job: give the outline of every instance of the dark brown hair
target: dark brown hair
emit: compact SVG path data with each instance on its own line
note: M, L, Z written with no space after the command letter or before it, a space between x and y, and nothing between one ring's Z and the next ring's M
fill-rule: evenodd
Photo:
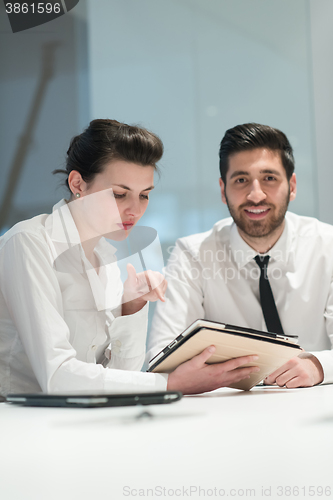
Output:
M152 166L157 169L156 164L162 156L163 152L163 146L162 142L158 136L147 130L138 126L134 126L121 123L115 120L103 119L92 120L87 129L79 135L72 138L67 154L65 170L61 169L54 170L52 174L63 173L67 175L66 184L69 189L68 176L71 171L75 170L79 172L85 182L90 183L96 175L102 172L106 163L117 160L121 160L138 164L144 166Z
M220 172L222 180L226 185L226 177L229 165L229 157L233 154L244 151L260 148L265 148L269 150L279 152L282 163L289 181L294 171L295 165L292 147L288 139L284 133L277 129L268 126L255 123L246 123L248 124L238 125L226 131L220 145L219 155L220 159Z

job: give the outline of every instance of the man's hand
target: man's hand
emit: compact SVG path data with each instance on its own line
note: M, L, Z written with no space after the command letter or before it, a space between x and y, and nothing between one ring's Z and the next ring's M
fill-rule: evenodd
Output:
M215 346L209 346L201 353L190 360L180 365L169 375L168 379L167 390L178 390L185 394L196 394L210 391L233 384L249 377L251 373L260 371L259 367L255 366L240 368L243 365L257 360L259 356L253 355L240 357L224 362L213 364L206 364L206 362L215 351Z
M128 277L124 284L123 302L122 309L122 315L133 314L138 311L149 301L153 302L159 300L165 302L164 296L167 286L167 282L162 274L160 273L149 270L141 273L136 273L134 266L131 264L127 264L127 269Z
M268 385L276 384L282 387L293 388L314 386L322 382L324 377L323 369L318 359L310 353L302 353L297 357L293 358L271 374L265 379L264 383Z

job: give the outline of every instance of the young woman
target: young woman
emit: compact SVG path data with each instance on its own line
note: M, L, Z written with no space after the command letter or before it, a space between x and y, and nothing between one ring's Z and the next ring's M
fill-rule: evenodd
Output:
M0 240L0 394L27 392L97 391L124 392L177 389L187 393L203 392L233 383L249 376L257 367L237 368L255 358L244 357L216 365L204 364L214 351L213 345L169 375L139 372L144 359L147 327L147 301L163 300L167 284L161 274L150 271L138 273L132 265L127 265L128 277L122 286L114 248L108 240L122 240L126 237L145 212L153 185L155 166L163 154L163 145L158 137L145 129L120 123L113 120L94 120L84 132L72 140L67 154L66 173L70 196L68 201L62 200L54 207L51 215L41 215L15 225Z

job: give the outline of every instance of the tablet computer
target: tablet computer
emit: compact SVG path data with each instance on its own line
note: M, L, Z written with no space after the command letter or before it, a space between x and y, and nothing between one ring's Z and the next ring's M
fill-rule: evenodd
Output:
M166 404L172 403L180 400L183 393L176 391L159 391L161 392L142 393L126 394L128 393L116 394L109 394L105 393L91 394L80 393L66 394L45 394L41 393L31 394L8 394L5 401L12 404L18 404L23 406L46 407L67 407L76 408L113 407L143 405Z
M243 366L255 365L260 367L260 372L251 374L249 378L230 386L238 389L249 390L290 359L304 350L296 342L297 336L289 336L256 330L202 319L198 319L154 357L150 360L148 371L158 373L169 373L176 369L180 364L194 357L210 345L215 345L216 350L206 363L216 363L226 361L230 359L246 355L259 355L258 361Z

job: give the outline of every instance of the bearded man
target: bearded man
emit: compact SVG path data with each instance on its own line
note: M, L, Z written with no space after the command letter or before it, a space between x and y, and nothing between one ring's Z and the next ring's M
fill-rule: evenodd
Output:
M199 318L288 335L296 335L305 352L291 360L267 377L265 383L293 388L333 382L333 227L314 219L287 212L289 202L296 198L296 180L292 147L284 133L271 127L254 123L232 127L225 133L220 146L220 184L222 200L228 207L231 217L217 222L210 231L179 239L172 252L166 270L168 285L165 303L158 304L153 320L148 349L148 360L154 356L193 322Z

